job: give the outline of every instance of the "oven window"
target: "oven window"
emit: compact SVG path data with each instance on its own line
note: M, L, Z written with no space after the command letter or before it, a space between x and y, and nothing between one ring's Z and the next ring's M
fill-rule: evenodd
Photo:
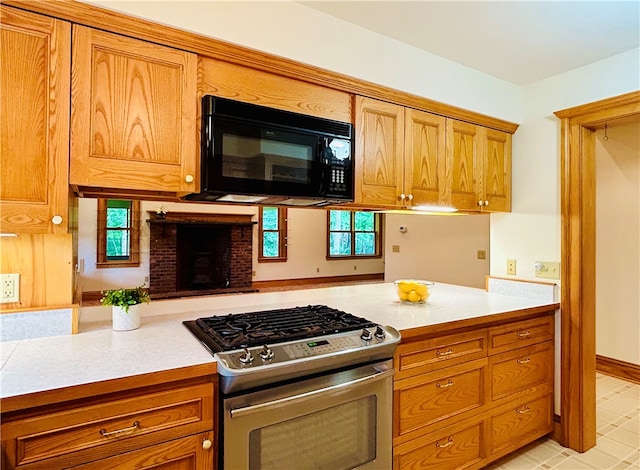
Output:
M357 400L255 430L249 434L249 470L283 470L285 463L295 462L295 470L318 470L322 469L347 470L356 468L376 459L376 395Z

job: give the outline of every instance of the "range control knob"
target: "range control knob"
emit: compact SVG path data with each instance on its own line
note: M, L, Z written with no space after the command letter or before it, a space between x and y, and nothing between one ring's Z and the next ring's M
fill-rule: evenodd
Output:
M378 325L374 334L374 335L377 339L382 340L386 337L386 333L383 328L379 325Z
M373 337L371 331L367 330L369 329L364 328L360 336L362 340L367 341L367 342L372 340Z
M271 349L265 344L259 354L262 360L265 361L271 360L274 356L274 351Z
M238 357L238 360L243 364L249 364L253 362L254 358L249 349L245 347L244 349L244 353Z

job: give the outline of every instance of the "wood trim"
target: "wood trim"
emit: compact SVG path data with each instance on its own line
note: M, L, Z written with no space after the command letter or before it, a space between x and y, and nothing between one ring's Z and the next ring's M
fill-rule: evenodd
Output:
M26 313L36 311L60 310L67 309L75 309L79 308L79 304L66 304L68 305L63 305L45 306L47 307L39 306L41 307L35 306L36 307L18 308L4 309L0 310L0 315L4 314L21 313Z
M211 376L217 373L217 364L213 360L209 363L149 373L86 384L66 387L57 389L2 398L0 402L3 420L7 418L7 414L16 411L53 405L58 403L69 402L74 400L100 397L110 393L123 392L156 385L171 387L174 382L182 380L190 380L197 381L206 376Z
M606 357L600 355L596 355L596 371L610 376L640 384L640 365Z
M580 452L584 452L596 445L595 422L595 374L596 366L595 343L595 238L595 148L593 127L608 120L636 116L640 120L640 91L627 94L556 112L561 121L561 262L563 267L561 275L561 409L562 445Z
M485 290L488 290L489 279L496 279L528 283L544 285L551 285L553 286L558 285L554 282L540 281L523 279L507 277L487 275L485 277Z
M157 212L153 211L147 211L149 218L148 222L162 224L166 223L170 224L185 223L219 224L238 225L252 225L258 223L252 220L254 214L236 214L214 213L182 212L166 212L165 218L159 218Z
M384 277L384 273L376 273L372 274L353 275L339 276L332 276L312 278L303 278L279 280L255 281L251 285L258 290L262 289L301 286L311 286L323 284L336 284L338 285L353 282L378 281L383 281Z
M102 8L70 0L60 0L44 2L35 2L31 0L3 0L3 4L39 13L69 21L74 23L171 47L255 69L350 93L366 96L433 113L511 133L517 130L518 124L474 112L355 78L249 48L221 41Z

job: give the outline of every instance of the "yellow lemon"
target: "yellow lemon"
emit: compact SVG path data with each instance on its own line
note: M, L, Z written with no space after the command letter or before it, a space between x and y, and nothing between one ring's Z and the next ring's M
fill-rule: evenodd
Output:
M421 298L425 297L425 299L428 295L428 288L426 285L422 284L416 284L415 290Z
M407 294L412 290L413 290L413 283L406 281L402 281L398 282L398 288L399 292L401 291Z
M420 295L414 290L411 290L408 295L407 298L410 302L419 302L421 299Z
M398 296L401 301L404 301L408 299L408 293L403 290L403 289L399 287L398 290Z

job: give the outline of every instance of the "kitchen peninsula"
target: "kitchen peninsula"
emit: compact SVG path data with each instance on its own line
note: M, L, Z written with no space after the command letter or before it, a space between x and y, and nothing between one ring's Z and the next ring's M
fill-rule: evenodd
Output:
M156 447L157 453L167 452L163 447L176 440L186 447L197 445L200 453L210 449L217 411L212 406L216 389L214 359L181 323L199 317L322 303L400 330L403 338L394 358L396 372L393 403L394 429L394 468L413 468L417 460L437 462L443 457L437 444L467 441L473 445L449 445L453 467L466 460L479 467L552 430L553 407L553 316L558 303L484 292L484 290L437 283L427 304L410 305L398 302L393 283L376 283L290 291L216 296L151 302L143 316L140 329L128 332L112 332L106 307L87 307L81 311L79 335L33 339L3 343L1 379L3 454L13 457L17 446L37 453L22 462L69 462L63 452L80 455L74 462L93 456L113 459L125 452L142 452L144 446ZM107 406L105 398L117 403L118 409L165 400L150 413L174 406L170 401L178 389L187 404L193 399L202 404L184 412L191 418L172 429L151 430L137 439L118 439L120 446L104 445L89 440L67 449L54 435L50 448L35 450L18 439L18 421L48 419L71 426L78 407L96 409ZM430 384L464 383L463 394L454 390L458 387L446 387L449 398L434 398L426 391ZM121 428L134 427L127 421L122 422ZM153 394L153 402L143 395Z

